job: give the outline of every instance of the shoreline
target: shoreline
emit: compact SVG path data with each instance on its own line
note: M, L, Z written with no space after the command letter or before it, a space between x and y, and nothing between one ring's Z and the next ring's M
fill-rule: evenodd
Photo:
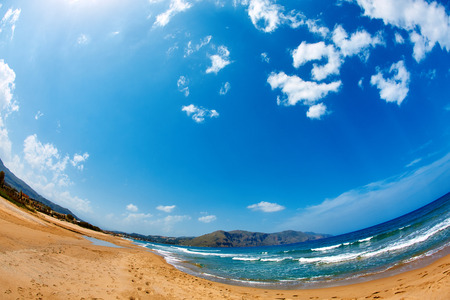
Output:
M369 282L374 280L387 278L407 272L422 269L443 258L450 255L450 243L444 246L439 250L429 255L426 253L414 258L409 262L401 262L381 270L374 270L372 273L351 275L343 278L326 279L314 281L305 280L265 281L258 281L242 280L222 277L215 275L199 271L198 272L184 265L192 265L197 268L197 265L188 262L172 263L168 262L163 254L158 253L158 251L150 248L142 247L163 258L166 263L174 267L180 271L193 276L219 283L243 287L274 290L310 290L337 287L343 287L356 284ZM426 255L423 257L419 256Z
M280 299L443 299L448 299L450 292L450 255L447 254L426 266L391 276L353 284L324 288L291 290L244 287L215 282L182 272L166 262L164 258L127 240L83 228L45 215L30 213L14 206L5 200L0 198L0 278L0 299L8 299L144 299ZM83 237L83 235L117 245L121 248L96 245Z

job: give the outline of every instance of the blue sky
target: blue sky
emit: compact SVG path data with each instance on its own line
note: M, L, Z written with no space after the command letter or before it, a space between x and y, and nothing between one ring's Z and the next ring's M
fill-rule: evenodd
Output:
M97 0L1 1L0 13L0 157L9 168L47 198L70 209L80 217L106 229L175 236L204 234L218 229L272 232L289 229L337 234L359 229L388 220L427 204L450 191L450 9L447 3L418 0L292 1L255 0L241 1L171 0L114 1Z

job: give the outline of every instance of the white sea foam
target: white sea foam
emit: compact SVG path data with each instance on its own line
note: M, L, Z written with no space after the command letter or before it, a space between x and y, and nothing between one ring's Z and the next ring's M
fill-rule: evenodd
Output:
M419 260L423 258L431 256L448 247L450 247L450 242L447 243L439 247L426 252L427 253L422 254L418 256L413 257L405 261L407 263L417 260Z
M173 253L168 251L160 250L155 250L156 252L162 256L163 256L167 263L171 264L172 265L176 265L182 262L182 260L173 255Z
M364 254L363 257L371 257L386 253L403 249L425 241L432 236L450 227L450 219L446 219L442 222L437 224L431 228L426 231L422 234L410 239L395 243L388 247Z
M176 248L180 251L189 254L205 256L214 256L223 258L230 257L235 257L240 256L237 254L229 254L213 252L206 252L194 251L189 249L183 248Z
M280 262L286 260L291 260L294 258L292 257L273 257L271 258L261 258L261 261L266 262Z
M234 257L231 259L235 260L244 261L259 261L260 259L260 257Z
M356 259L366 252L361 252L363 253L350 253L337 255L333 256L317 257L304 258L300 258L297 260L301 263L337 263Z
M328 247L314 248L310 250L314 251L328 251L339 247L343 245L344 244L337 244L339 245L326 246Z
M373 236L363 239L358 240L359 243L367 242L374 238L374 236Z

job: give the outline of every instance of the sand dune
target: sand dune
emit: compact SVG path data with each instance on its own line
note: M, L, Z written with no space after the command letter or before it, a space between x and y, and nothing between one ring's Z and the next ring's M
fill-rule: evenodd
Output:
M18 208L1 198L0 203L0 299L241 299L422 299L450 299L450 259L448 255L423 268L410 271L397 275L364 283L324 289L304 290L267 290L234 286L212 282L186 274L169 265L160 257L125 240L89 230L40 214L32 214ZM122 247L116 248L94 245L83 237L84 235L110 242Z

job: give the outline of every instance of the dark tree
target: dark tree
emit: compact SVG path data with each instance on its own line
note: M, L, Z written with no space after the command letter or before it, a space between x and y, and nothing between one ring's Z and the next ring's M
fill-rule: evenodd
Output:
M5 176L5 172L4 171L0 171L0 186L3 187L4 183Z

